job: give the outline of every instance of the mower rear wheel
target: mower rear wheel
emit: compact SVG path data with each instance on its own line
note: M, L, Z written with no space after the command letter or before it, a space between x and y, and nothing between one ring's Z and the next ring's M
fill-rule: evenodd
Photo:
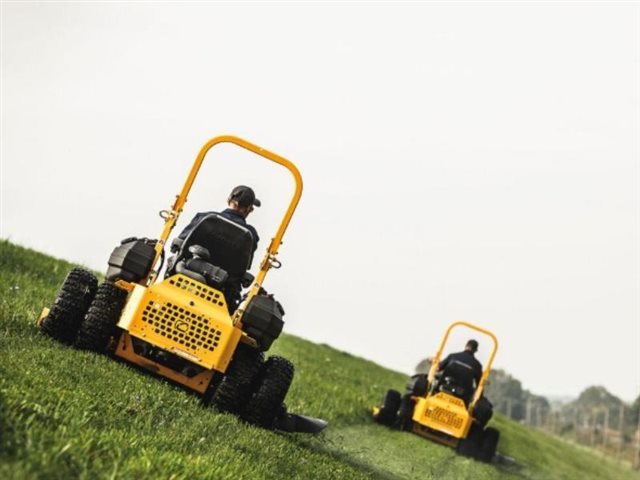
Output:
M39 326L43 333L62 342L70 344L74 342L81 322L96 292L97 284L97 278L90 272L81 268L74 268L68 273L48 314L42 321Z
M262 368L258 380L256 392L247 405L243 418L250 423L266 428L272 428L278 415L282 408L283 403L292 382L294 375L294 368L293 364L283 357L275 356L270 356Z
M488 463L492 461L496 453L497 447L499 441L500 433L497 429L491 427L487 427L483 433L482 445L478 456L481 461Z
M75 345L78 348L101 353L105 352L125 304L128 292L118 287L114 283L108 282L104 282L98 288L96 294L86 315L80 326L76 340Z
M492 417L493 413L493 407L491 403L486 399L483 395L477 402L474 408L473 413L473 418L478 422L481 427L485 427L489 421Z
M379 410L378 415L374 418L377 422L384 425L391 426L396 422L397 418L398 410L401 404L401 393L395 390L388 390L383 397L382 404Z
M427 392L428 382L428 378L426 374L416 374L411 377L407 383L406 387L408 392L415 396L424 396Z
M261 368L264 362L264 354L254 348L244 344L240 343L236 350L224 377L212 396L211 402L219 411L237 414L242 413L251 397L256 385L256 381Z

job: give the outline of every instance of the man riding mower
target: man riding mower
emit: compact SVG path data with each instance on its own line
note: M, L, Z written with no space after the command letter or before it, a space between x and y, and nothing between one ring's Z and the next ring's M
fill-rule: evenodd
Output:
M431 365L428 375L420 374L412 376L406 385L407 393L403 396L397 390L388 390L380 407L373 407L373 416L376 422L389 426L412 432L418 435L455 448L458 453L489 463L494 459L499 439L499 431L487 425L492 416L492 407L489 401L482 395L498 345L496 337L490 332L474 325L460 321L452 324L447 330L436 355L431 361ZM453 354L442 360L442 355L452 330L457 327L464 327L480 332L492 340L493 347L484 371L473 355L479 346L475 340L468 341L464 352Z
M282 331L284 311L279 303L262 288L265 278L270 268L281 268L276 256L284 234L301 196L303 180L294 164L276 154L236 137L220 136L210 140L201 149L182 189L171 208L160 213L165 225L158 240L132 238L124 240L111 254L105 281L99 285L93 274L80 268L73 269L66 278L51 309L44 309L39 318L40 329L49 336L82 349L111 354L121 360L133 364L200 394L205 404L238 415L251 424L288 431L319 432L327 425L323 420L286 413L284 400L293 379L294 367L287 359L277 356L265 357L265 353ZM193 183L208 151L220 143L231 143L287 168L294 178L295 190L277 231L267 249L255 278L248 273L257 240L251 227L223 212L203 214L172 243L171 250L175 255L169 263L165 278L158 279L163 264L165 244L182 211ZM240 302L239 293L242 287L249 288Z

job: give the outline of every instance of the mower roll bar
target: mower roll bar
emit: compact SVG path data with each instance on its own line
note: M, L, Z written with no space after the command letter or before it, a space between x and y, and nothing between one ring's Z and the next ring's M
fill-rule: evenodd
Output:
M470 404L470 409L472 409L482 394L485 384L490 372L492 363L498 348L498 343L497 339L493 333L485 329L464 321L456 321L449 326L440 345L437 353L433 360L428 376L428 381L429 385L432 385L440 362L443 351L452 330L456 327L463 326L484 334L491 338L493 342L493 348L490 356L484 369L479 383L476 387L473 398Z
M272 152L238 137L229 135L223 135L211 139L203 145L193 165L181 192L177 195L173 206L168 210L161 212L161 216L165 221L163 230L155 247L156 253L153 264L155 266L162 253L167 240L179 217L182 212L192 186L206 155L211 148L221 143L232 143L287 168L294 178L295 188L292 198L276 233L272 239L260 265L260 269L252 285L245 301L236 311L233 318L234 324L241 320L244 311L244 307L259 290L270 267L279 268L280 264L276 257L283 237L301 197L303 185L301 176L296 166L288 160Z

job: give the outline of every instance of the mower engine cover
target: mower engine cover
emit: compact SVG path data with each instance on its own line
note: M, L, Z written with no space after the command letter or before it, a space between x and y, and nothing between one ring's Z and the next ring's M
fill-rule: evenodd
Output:
M268 350L275 339L278 338L283 328L284 322L282 318L284 314L284 310L278 301L274 299L272 295L257 295L252 298L242 318L243 327L242 328L247 334L256 340L260 349L264 351Z
M139 239L135 237L131 237L126 239L122 240L121 245L114 249L108 261L109 266L106 275L107 281L116 281L121 279L130 282L136 282L146 277L151 269L152 263L155 257L155 246L158 241L145 238Z

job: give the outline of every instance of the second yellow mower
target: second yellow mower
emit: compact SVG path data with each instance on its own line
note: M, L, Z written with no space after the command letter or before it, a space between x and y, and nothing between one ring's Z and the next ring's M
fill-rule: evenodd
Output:
M373 408L373 417L378 423L408 431L437 442L455 448L458 453L486 462L491 462L495 456L500 434L498 430L487 425L492 415L492 406L483 395L484 387L488 378L498 345L495 335L487 330L466 322L459 321L452 324L447 330L436 354L431 361L430 373L414 375L407 383L407 391L404 396L395 390L388 390L384 396L381 406ZM492 340L492 349L488 360L476 385L474 381L472 369L467 365L457 361L449 362L443 370L439 371L439 367L445 347L452 331L458 327L464 327L480 333Z

